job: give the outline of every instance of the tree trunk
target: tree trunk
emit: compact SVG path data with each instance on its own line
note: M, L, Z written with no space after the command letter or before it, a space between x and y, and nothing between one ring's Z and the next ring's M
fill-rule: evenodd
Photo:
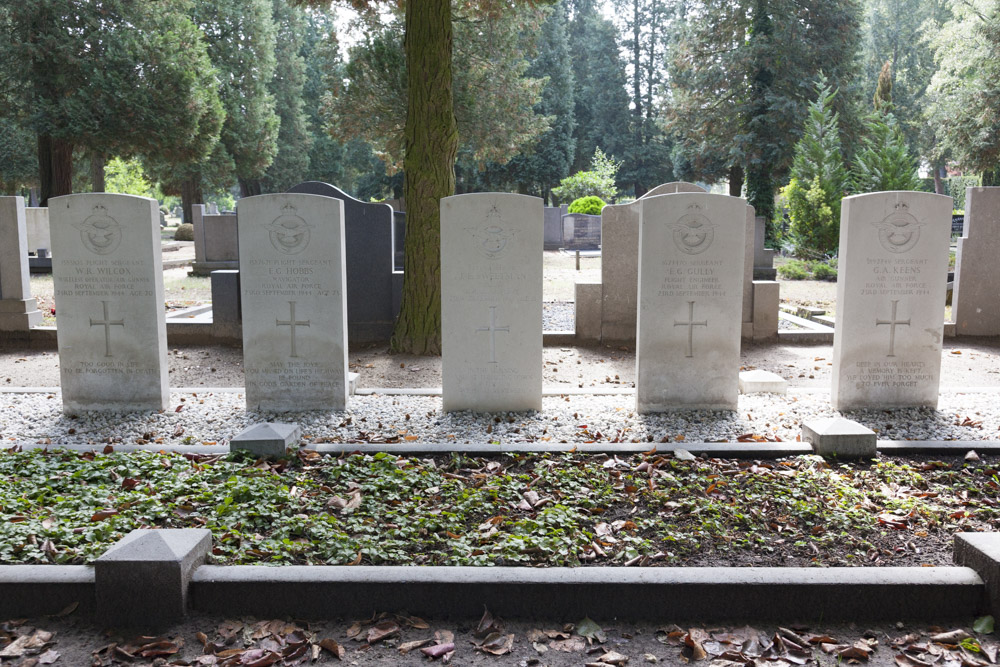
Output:
M201 187L199 181L192 179L182 181L181 188L181 194L183 215L182 222L187 223L193 223L192 205L196 204L200 204L204 201Z
M260 179L238 179L242 197L248 197L262 194L262 187Z
M40 175L40 206L48 206L48 198L67 195L72 193L73 155L73 144L62 139L52 137L48 135L38 135L38 151Z
M407 208L407 232L404 253L404 278L401 308L391 341L392 351L418 354L441 354L440 200L453 193L455 186L454 168L458 146L458 135L453 106L452 81L452 29L450 0L420 0L406 3L404 50L406 55L408 88L407 115L405 127L404 192Z
M744 180L744 170L742 166L737 164L730 167L729 174L729 196L739 197L742 195L742 191Z
M105 158L103 154L92 153L90 159L90 172L92 187L92 192L99 193L106 191L105 170Z
M755 209L757 216L765 217L766 240L774 240L775 232L773 228L774 198L775 187L772 172L774 168L776 139L768 117L769 107L768 99L774 80L774 74L771 69L773 25L769 12L768 0L756 0L750 35L752 47L750 102L746 128L750 141L747 153L746 180L748 201Z
M934 192L937 194L944 194L944 188L943 181L941 177L941 166L939 163L935 163L933 167Z
M635 182L633 185L634 191L634 196L637 200L648 192L648 188L643 184L639 182Z

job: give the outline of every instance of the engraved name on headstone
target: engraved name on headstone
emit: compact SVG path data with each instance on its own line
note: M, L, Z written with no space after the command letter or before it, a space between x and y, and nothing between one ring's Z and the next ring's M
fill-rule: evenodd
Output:
M646 413L685 409L733 409L737 407L747 203L741 198L702 193L678 193L640 199L637 347L637 411Z
M541 199L520 195L497 193L456 195L441 200L442 350L443 403L445 410L503 411L541 409L542 361L542 281L543 213Z
M63 406L67 413L85 410L158 410L167 408L169 397L166 355L166 335L159 213L155 199L125 195L96 193L63 196L49 200L50 232L53 249L53 273Z
M347 346L343 203L337 199L307 194L271 194L244 198L238 202L242 311L247 408L269 411L343 410L347 399Z
M939 389L945 298L949 253L952 201L950 197L920 192L878 192L844 198L841 219L833 372L832 403L837 410L891 407L936 407Z

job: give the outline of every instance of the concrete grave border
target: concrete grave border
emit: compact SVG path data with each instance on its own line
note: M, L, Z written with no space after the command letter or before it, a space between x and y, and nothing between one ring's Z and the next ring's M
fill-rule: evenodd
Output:
M537 616L540 609L552 617L577 618L587 615L634 620L654 617L709 622L732 620L819 622L924 620L938 622L969 617L988 610L998 611L996 591L1000 585L999 535L991 534L986 548L956 536L956 559L969 561L971 567L784 568L780 567L581 567L577 568L349 566L201 566L211 545L201 529L176 529L165 539L145 540L152 531L136 530L106 552L99 563L125 544L141 541L151 546L131 570L129 561L115 563L126 586L88 566L0 565L0 618L76 613L89 618L134 627L153 627L177 622L187 613L307 618L366 617L377 611L400 611L431 617L477 617L485 604L493 613L516 619ZM165 575L154 588L135 584L160 572ZM109 619L103 612L116 607L124 612Z

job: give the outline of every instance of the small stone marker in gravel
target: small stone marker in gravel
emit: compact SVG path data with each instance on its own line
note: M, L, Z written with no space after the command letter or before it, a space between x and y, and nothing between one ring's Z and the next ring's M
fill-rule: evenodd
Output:
M842 207L833 367L832 405L840 411L866 408L937 407L939 390L946 284L949 256L952 198L923 192L879 192L844 198Z
M773 393L783 395L787 395L788 382L778 374L758 369L747 371L739 372L739 391L744 394L761 393Z
M36 302L31 296L29 274L25 207L23 197L0 197L0 331L27 331L33 326L41 323L42 313L38 310Z
M841 417L834 417L803 422L801 436L803 441L812 444L815 452L823 456L836 456L842 458L873 458L877 452L877 441L875 432L854 421Z
M86 410L161 410L167 407L169 398L161 241L157 201L149 198L104 193L69 195L49 200L53 254L54 297L58 320L58 344L63 405L66 412Z
M741 198L703 193L683 193L642 199L639 248L639 305L636 353L636 408L641 414L686 409L732 410L737 408L747 203Z
M965 220L963 234L957 243L953 304L953 317L958 335L992 336L1000 335L1000 310L997 306L997 296L1000 292L1000 271L997 271L996 261L1000 251L1000 187L967 187Z
M287 447L298 441L303 433L299 424L289 423L274 423L270 422L259 424L249 427L230 440L230 451L247 451L257 456L270 457L280 457L285 455Z
M470 410L481 412L540 410L542 406L542 298L543 222L542 199L500 192L446 197L441 202L442 350L443 407L445 411Z
M205 562L212 547L211 531L206 529L138 529L132 531L97 559L94 564L95 587L98 616L102 623L124 627L151 627L175 623L186 614L188 586L195 569Z
M243 198L238 204L241 273L240 277L247 409L279 412L313 410L344 410L347 398L347 346L343 202L332 198L305 194L272 194Z

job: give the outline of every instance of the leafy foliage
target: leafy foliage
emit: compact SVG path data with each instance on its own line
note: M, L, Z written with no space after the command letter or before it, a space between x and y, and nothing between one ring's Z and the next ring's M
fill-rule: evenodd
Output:
M575 213L595 215L599 215L606 204L601 198L594 196L587 196L575 200L568 205L568 213Z
M105 165L106 184L105 182L105 192L120 193L148 197L153 196L153 185L146 179L141 161L137 159L125 160L114 158Z
M875 114L866 118L864 139L851 170L851 176L854 193L903 190L917 190L919 186L915 160L909 153L905 139L893 114L889 113L885 115Z
M792 166L790 183L781 192L787 204L790 221L790 235L797 256L806 257L835 253L838 247L841 200L847 185L847 175L843 162L838 126L839 116L832 108L836 93L829 86L822 76L816 86L816 100L810 104L802 137L796 145Z
M0 563L87 563L135 527L200 527L212 530L214 560L224 563L483 565L513 564L572 565L594 561L609 564L672 564L699 558L748 564L777 550L800 562L820 564L921 563L930 557L900 545L900 535L917 544L946 543L953 531L994 530L998 522L996 472L987 465L901 462L885 459L868 464L832 465L813 455L775 462L700 459L685 461L654 453L614 457L572 454L410 458L384 453L334 458L307 451L275 464L234 456L146 452L102 454L38 450L0 453ZM950 562L947 547L938 556Z
M952 3L954 18L946 23L934 38L938 71L934 74L928 94L930 100L928 115L937 128L942 151L952 155L959 164L968 169L994 174L1000 164L1000 4L994 0L977 0Z
M561 201L573 201L583 197L594 196L606 201L616 199L617 191L615 184L615 177L622 163L614 161L613 157L607 156L599 148L595 150L590 171L580 171L562 180L559 187L553 189L552 194Z

